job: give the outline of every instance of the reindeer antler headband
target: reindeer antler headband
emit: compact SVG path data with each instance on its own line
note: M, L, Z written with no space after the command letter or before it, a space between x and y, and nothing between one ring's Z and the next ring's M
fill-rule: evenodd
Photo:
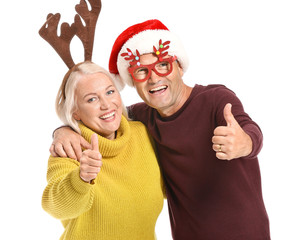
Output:
M47 15L47 20L40 30L39 32L40 36L46 40L55 50L68 67L70 70L75 64L71 55L70 49L70 45L71 41L76 34L83 44L84 50L84 61L91 61L93 48L95 30L98 17L100 13L101 9L101 0L88 0L91 6L91 10L89 10L87 4L85 0L81 0L80 3L75 6L75 9L78 14L75 15L74 22L70 25L65 22L61 24L61 35L58 37L57 32L58 25L60 18L60 14L58 13L54 15L51 13ZM85 21L85 27L82 23L81 18Z

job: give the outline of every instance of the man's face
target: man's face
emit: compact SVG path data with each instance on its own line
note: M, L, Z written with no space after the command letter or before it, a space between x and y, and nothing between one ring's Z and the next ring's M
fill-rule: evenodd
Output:
M151 71L151 74L148 80L141 82L134 81L134 85L139 95L143 100L146 104L156 109L161 113L173 113L177 111L177 107L180 103L184 85L182 78L183 72L177 61L173 61L173 68L172 72L168 75L163 77L158 76L154 71ZM143 65L148 65L156 62L158 58L152 54L145 54L140 57L140 63Z

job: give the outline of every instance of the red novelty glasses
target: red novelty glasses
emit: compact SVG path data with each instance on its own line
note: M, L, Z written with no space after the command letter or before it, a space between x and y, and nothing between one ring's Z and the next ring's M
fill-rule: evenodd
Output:
M153 71L159 76L163 77L168 75L172 72L173 68L173 64L172 63L177 59L176 55L171 57L163 59L160 59L152 64L146 65L139 65L129 66L128 70L132 77L134 81L141 82L143 82L149 79L151 75L151 71Z

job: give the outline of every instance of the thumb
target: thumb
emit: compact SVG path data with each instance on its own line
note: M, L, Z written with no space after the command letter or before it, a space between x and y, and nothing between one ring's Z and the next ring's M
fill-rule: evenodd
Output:
M229 103L228 102L224 108L223 115L224 113L224 118L226 122L228 127L232 126L236 124L236 121L233 114L232 113L232 104Z
M99 151L98 138L98 136L95 132L91 137L91 142L92 150Z

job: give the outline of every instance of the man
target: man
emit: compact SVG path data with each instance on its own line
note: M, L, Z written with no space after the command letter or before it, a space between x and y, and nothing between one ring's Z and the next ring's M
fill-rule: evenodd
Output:
M270 240L269 223L262 196L260 172L257 156L262 146L262 134L258 126L244 111L242 104L232 91L221 85L211 85L207 86L195 85L192 89L183 82L182 77L188 66L188 59L179 39L173 34L159 20L150 20L145 22L131 26L119 35L112 49L109 65L109 69L119 82L134 86L144 102L136 104L128 108L131 118L144 123L155 140L159 159L165 182L173 239L178 240ZM84 147L89 147L88 143L84 142L69 129L64 128L56 131L53 144L50 149L52 155L68 156L75 158L81 154L80 143Z

